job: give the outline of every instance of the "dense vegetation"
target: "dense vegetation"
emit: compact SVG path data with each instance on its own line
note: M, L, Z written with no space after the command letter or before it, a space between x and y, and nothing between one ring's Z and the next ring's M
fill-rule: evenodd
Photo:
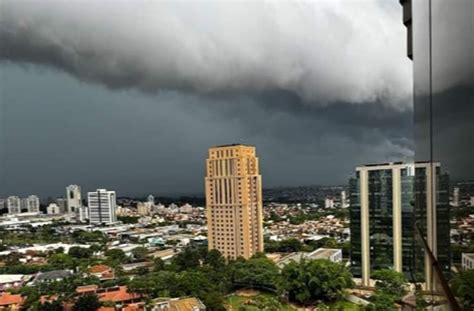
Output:
M452 283L452 287L457 297L461 299L463 310L474 310L474 270L466 270L468 271L463 271L458 274L453 278Z
M394 306L395 302L400 301L407 292L408 281L403 274L395 271L386 269L387 270L381 270L374 272L372 276L376 281L375 286L376 288L375 295L371 297L371 304L365 309L372 311L389 311L394 310Z
M263 254L259 254L247 260L240 258L233 260L227 260L216 250L209 251L205 248L186 248L166 264L157 258L149 269L136 270L133 278L129 278L118 268L122 262L146 259L146 249L138 248L132 252L131 258L119 250L109 250L105 252L106 258L101 259L95 258L92 251L74 247L68 255L61 252L49 254L48 267L52 269L73 269L77 267L76 271L84 271L92 264L100 262L106 263L116 268L118 279L100 285L104 286L127 285L131 291L142 294L146 302L158 297L196 296L201 299L209 310L224 310L225 296L240 288L254 288L271 294L276 299L260 299L257 304L279 305L278 301L287 298L295 302L311 303L317 300L331 302L341 298L344 288L351 286L351 275L345 266L324 260L304 261L300 264L292 263L281 272L274 263ZM101 284L96 277L87 277L81 272L72 277L59 282L53 282L36 286L26 286L17 291L28 297L26 304L28 310L55 310L56 302L39 307L38 300L41 295L58 294L62 300L73 296L74 291L77 286L88 284ZM79 304L86 304L83 298ZM75 310L83 310L78 306Z

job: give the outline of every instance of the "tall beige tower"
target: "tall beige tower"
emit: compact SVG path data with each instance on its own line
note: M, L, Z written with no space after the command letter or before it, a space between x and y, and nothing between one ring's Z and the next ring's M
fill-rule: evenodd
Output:
M237 144L212 147L209 151L206 168L207 174L205 179L206 205L208 228L208 237L209 249L218 249L226 258L234 258L241 257L248 258L258 252L263 252L262 197L262 187L255 147Z

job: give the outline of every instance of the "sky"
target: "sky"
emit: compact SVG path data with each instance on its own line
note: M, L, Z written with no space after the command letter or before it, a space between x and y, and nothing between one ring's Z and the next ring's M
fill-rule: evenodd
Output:
M367 163L410 159L413 155L411 64L406 55L406 35L398 1L373 0L269 1L96 1L89 0L56 1L1 0L0 5L0 196L38 194L43 197L64 195L66 185L79 183L85 191L100 187L116 190L119 196L202 194L207 148L218 144L244 143L256 146L265 188L282 186L346 184L356 166Z

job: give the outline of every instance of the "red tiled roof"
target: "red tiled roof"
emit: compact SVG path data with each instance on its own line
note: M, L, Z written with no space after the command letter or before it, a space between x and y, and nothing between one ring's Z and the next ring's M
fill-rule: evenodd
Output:
M123 308L122 311L143 311L144 309L144 308L138 305L133 304L134 305L130 304L132 305L129 305Z
M115 308L111 307L101 307L96 311L115 311Z
M98 288L98 286L94 284L92 285L88 285L80 286L76 288L76 293L84 293L95 292Z
M89 272L92 273L102 273L110 271L112 269L108 266L103 264L97 264L99 265L95 265L89 268Z
M117 290L107 291L109 292L98 293L99 299L102 302L108 301L119 302L123 302L130 301L136 299L140 299L141 295L134 293L129 293L127 287L125 286L120 286Z
M12 294L8 292L5 292L0 295L0 306L8 306L16 304L22 304L24 299L20 294Z

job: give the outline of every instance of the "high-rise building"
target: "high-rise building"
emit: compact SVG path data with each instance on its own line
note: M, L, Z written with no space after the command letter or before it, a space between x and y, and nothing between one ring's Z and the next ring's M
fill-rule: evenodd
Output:
M116 214L116 195L115 191L108 191L105 189L98 189L92 192L88 192L88 202L89 218L90 224L109 224L113 223L117 221Z
M225 257L232 258L242 257L248 258L258 252L263 252L262 199L262 182L255 147L239 144L233 144L213 147L209 149L206 166L207 174L205 178L206 204L206 209L208 225L208 241L209 249L218 249Z
M70 213L77 213L79 209L82 205L82 201L81 190L80 186L76 185L69 185L66 189L67 208L67 212Z
M50 215L61 214L62 212L60 206L55 203L51 203L47 206L46 211L48 215Z
M403 6L403 23L407 26L408 34L407 39L408 55L413 61L414 144L413 145L415 161L442 162L443 172L448 172L451 180L474 180L474 160L472 156L474 149L474 121L474 69L472 55L474 55L474 37L472 33L474 26L474 1L470 0L449 1L435 0L399 0ZM432 295L442 292L453 311L460 309L447 280L444 274L436 273L429 282L434 285L430 289ZM433 258L432 265L436 266L436 270L446 270L438 262L437 254L427 247L427 253ZM429 236L417 236L427 242ZM453 258L456 264L460 264L459 259ZM430 297L432 301L441 300ZM432 194L437 192L431 189ZM418 185L424 186L423 182Z
M459 187L455 187L453 190L453 204L451 204L455 207L459 207L460 203L460 191Z
M156 204L155 203L155 199L153 195L149 195L147 198L147 201L152 205Z
M28 210L28 199L27 197L25 198L20 198L20 210L23 212Z
M142 216L147 216L151 214L152 210L152 204L148 201L146 202L138 202L137 205L137 213Z
M61 213L66 213L67 211L67 199L63 198L56 198L55 203L59 206L60 212Z
M84 206L81 206L78 210L77 212L79 219L80 222L86 222L89 218L89 212L88 207Z
M17 196L9 196L7 199L7 203L8 213L11 214L16 214L21 213L21 201L19 197Z
M6 207L6 200L4 199L0 199L0 210L5 209Z
M439 163L425 163L407 164L399 162L393 163L361 166L356 169L356 175L350 182L351 208L350 212L351 224L351 265L354 276L361 278L361 285L370 286L370 276L374 271L384 269L393 269L404 274L411 280L425 283L426 288L430 288L433 269L428 256L423 252L423 247L415 238L415 226L419 226L427 238L428 244L436 252L438 260L447 274L450 270L449 201L449 180L447 175L441 173ZM434 194L431 189L436 189Z
M28 212L33 213L37 213L41 210L39 210L40 206L40 201L38 196L34 195L30 195L27 199L27 208Z
M341 190L340 197L340 202L341 208L346 208L347 206L347 197L346 192L344 189L342 192Z
M331 198L325 198L325 208L334 208L334 200Z

